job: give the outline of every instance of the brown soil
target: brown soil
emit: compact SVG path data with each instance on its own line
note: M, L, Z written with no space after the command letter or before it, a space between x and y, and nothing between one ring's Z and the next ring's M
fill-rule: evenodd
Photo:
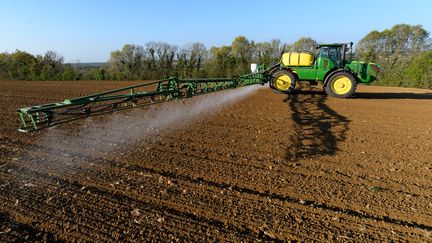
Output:
M355 99L337 99L326 96L320 91L306 91L288 96L275 94L267 87L234 102L228 102L219 109L212 107L189 113L184 108L198 109L196 104L204 104L207 99L218 99L237 91L231 90L153 106L128 110L79 120L27 134L17 133L18 121L15 110L24 106L51 102L127 85L135 82L0 82L0 241L53 241L57 240L108 241L179 240L183 241L248 240L401 241L432 241L432 93L425 90L361 86ZM176 114L173 118L166 114Z

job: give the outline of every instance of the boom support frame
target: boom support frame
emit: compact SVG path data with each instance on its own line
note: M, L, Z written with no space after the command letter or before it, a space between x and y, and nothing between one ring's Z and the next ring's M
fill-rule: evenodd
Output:
M194 96L242 86L257 84L264 84L267 79L266 72L257 72L238 77L228 78L183 79L179 79L175 77L149 82L106 91L76 98L66 99L60 102L31 106L18 109L17 112L22 125L17 129L21 132L28 132L70 121L98 113L111 112L116 110L145 105L149 105L166 101L184 98L188 98Z

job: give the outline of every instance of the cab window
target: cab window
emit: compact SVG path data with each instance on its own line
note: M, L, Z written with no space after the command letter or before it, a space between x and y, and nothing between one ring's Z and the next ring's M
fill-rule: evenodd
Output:
M342 53L341 52L341 47L331 46L327 47L321 47L319 51L318 56L323 57L327 57L331 59L336 66L340 66L341 62Z

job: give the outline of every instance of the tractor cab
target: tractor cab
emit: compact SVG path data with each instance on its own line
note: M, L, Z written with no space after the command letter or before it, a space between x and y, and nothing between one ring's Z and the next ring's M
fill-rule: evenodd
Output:
M316 58L316 62L317 61L322 58L326 58L330 59L333 63L334 67L341 68L345 65L345 62L347 58L347 52L350 51L350 55L352 55L352 44L354 43L350 42L352 43L345 43L325 44L317 45L315 54Z

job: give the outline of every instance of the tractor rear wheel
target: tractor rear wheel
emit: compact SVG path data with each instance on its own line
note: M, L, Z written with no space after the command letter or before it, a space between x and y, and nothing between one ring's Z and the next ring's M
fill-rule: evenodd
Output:
M289 93L293 91L296 85L297 81L296 76L291 72L287 70L281 70L274 73L272 81L270 83L270 87L275 90L282 93Z
M354 96L357 85L357 81L355 77L350 73L349 72L341 71L331 76L327 83L325 85L325 90L328 95L338 98L349 98Z

